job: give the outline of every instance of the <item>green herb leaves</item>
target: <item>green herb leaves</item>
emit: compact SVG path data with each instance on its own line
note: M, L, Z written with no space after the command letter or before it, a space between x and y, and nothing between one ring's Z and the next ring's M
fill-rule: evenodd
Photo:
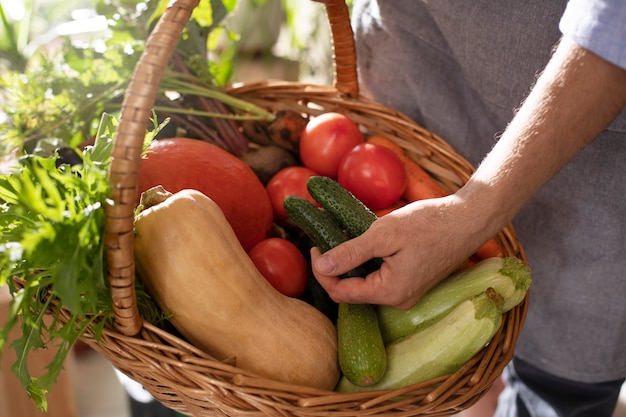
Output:
M64 165L56 166L56 158L27 155L19 159L19 166L11 174L0 176L0 285L8 284L13 294L8 318L0 335L0 352L8 340L9 331L19 323L22 336L11 344L18 355L12 370L42 410L47 408L45 397L48 388L55 380L71 347L82 334L92 320L97 320L99 330L111 314L110 299L104 272L103 242L104 210L110 192L107 175L108 158L106 150L110 138L102 136L94 147L83 153L83 164L74 166ZM46 374L39 379L30 377L27 360L29 352L54 344L58 351ZM56 305L63 305L66 311L62 314ZM96 154L101 160L91 159ZM19 279L19 286L13 279Z

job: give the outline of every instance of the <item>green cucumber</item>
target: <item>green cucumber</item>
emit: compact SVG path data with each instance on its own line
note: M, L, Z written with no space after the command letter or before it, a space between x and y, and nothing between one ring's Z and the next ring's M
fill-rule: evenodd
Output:
M338 306L337 330L338 334L338 354L340 367L345 377L353 384L364 387L369 386L379 381L385 373L387 360L385 348L379 328L375 309L373 305L367 304L347 304L343 303Z
M311 176L307 182L307 189L311 195L321 206L332 214L346 229L352 237L358 236L365 232L377 218L376 214L340 184L336 181L328 177L322 176Z
M387 358L383 341L378 322L375 306L368 304L339 304L338 309L337 328L339 365L345 377L357 386L365 386L373 384L380 380L385 373ZM306 199L298 196L288 196L284 202L284 208L291 221L303 230L320 250L324 252L350 239L332 215L323 208L319 208ZM362 266L343 275L343 277L365 277L368 271Z
M436 321L463 301L484 291L490 287L494 288L504 299L503 311L508 311L522 301L532 282L530 270L521 260L515 257L495 258L486 259L467 269L449 276L439 283L426 294L411 308L407 310L400 310L387 306L377 306L377 311L379 323L385 344L390 343Z
M335 180L325 176L311 176L307 182L307 189L312 197L316 201L336 218L348 232L351 237L359 236L365 232L377 218L376 214L371 210L362 202ZM372 260L372 268L379 268L382 263L381 259L377 258Z
M354 392L376 390L396 389L433 379L456 371L479 352L494 336L502 321L502 297L492 288L462 302L440 320L390 344L387 348L387 369L384 376L378 383L364 388L352 383L344 375L335 390L341 392Z
M284 202L284 208L290 220L302 230L320 250L322 253L350 239L344 231L338 222L332 214L325 210L316 206L308 200L299 196L288 196ZM362 266L344 274L343 277L363 277L367 275L369 271Z

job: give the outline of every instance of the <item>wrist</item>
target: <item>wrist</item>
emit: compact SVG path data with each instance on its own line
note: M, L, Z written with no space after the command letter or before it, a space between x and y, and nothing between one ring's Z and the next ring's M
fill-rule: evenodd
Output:
M493 237L511 222L514 210L511 201L511 196L508 198L501 198L497 191L493 189L490 185L472 178L460 189L454 194L455 204L463 212L459 217L463 219L468 241L473 243L472 252L485 242Z

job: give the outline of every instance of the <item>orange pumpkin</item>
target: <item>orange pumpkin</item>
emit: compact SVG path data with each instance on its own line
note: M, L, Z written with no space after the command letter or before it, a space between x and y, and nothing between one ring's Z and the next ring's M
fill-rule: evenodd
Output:
M272 207L264 187L256 175L243 161L219 147L200 140L185 138L169 138L155 141L150 146L145 159L141 161L138 182L139 192L137 198L138 203L141 193L159 184L172 193L185 189L194 189L203 193L218 204L233 229L243 248L247 251L270 234L272 226Z

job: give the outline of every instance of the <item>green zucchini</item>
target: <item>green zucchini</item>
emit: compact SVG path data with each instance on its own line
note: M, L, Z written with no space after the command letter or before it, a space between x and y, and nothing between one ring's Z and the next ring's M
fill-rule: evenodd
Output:
M450 275L434 287L411 308L407 310L400 310L387 306L377 306L377 311L379 323L385 344L390 343L436 321L463 301L484 291L489 287L494 288L504 299L503 311L508 311L522 301L531 284L532 279L529 267L516 257L494 258L486 259L463 271Z
M387 357L378 322L375 306L368 304L339 304L338 309L337 328L339 365L344 375L356 386L366 386L375 383L381 379L385 373ZM284 202L284 208L291 221L303 230L320 250L324 252L349 239L333 216L323 208L319 208L306 199L298 196L288 196ZM362 266L343 275L345 277L364 277L368 272Z
M344 375L335 390L341 392L353 392L375 390L396 389L453 373L474 356L493 338L502 321L502 297L494 290L490 288L484 292L464 301L458 305L440 320L390 344L386 347L387 357L387 368L384 376L378 383L364 388L351 383Z

